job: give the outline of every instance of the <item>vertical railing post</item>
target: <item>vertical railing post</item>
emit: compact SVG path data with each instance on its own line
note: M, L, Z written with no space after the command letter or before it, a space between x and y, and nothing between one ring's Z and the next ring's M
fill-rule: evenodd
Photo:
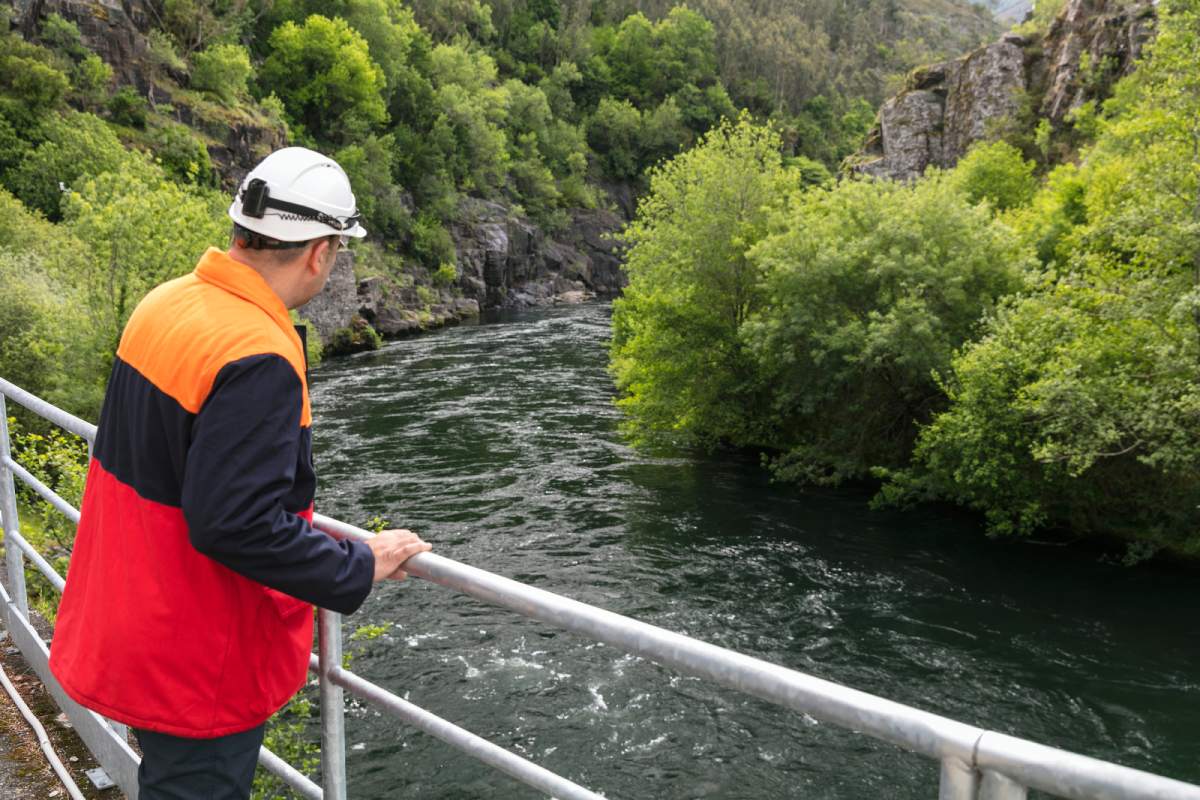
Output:
M941 765L938 800L976 800L978 795L979 775L970 765L956 758L950 757L942 759Z
M979 800L1027 800L1028 792L1026 787L1002 774L991 770L983 770L979 793Z
M320 609L318 615L320 712L322 733L321 740L322 783L325 800L346 800L345 739L343 689L332 682L330 673L342 667L342 646L341 615L325 609Z
M11 446L5 400L5 396L0 392L0 512L3 518L9 594L16 608L21 615L28 619L28 603L24 571L24 556L14 541L12 534L19 536L19 521L17 513L15 488L12 472L4 461L11 458Z

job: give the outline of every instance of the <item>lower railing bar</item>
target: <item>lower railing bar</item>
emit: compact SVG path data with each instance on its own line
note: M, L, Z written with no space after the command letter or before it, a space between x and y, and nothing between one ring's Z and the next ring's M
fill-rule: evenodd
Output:
M399 697L347 670L337 669L331 672L331 680L348 691L399 718L430 735L461 750L477 760L507 774L521 782L560 800L602 800L603 796L595 793L490 742Z
M979 793L979 800L1027 800L1027 790L1025 786L998 772L991 770L983 770Z
M47 562L43 556L18 533L14 530L9 530L5 536L5 541L15 545L19 551L27 555L39 572L43 574L59 594L63 592L65 585L65 579Z
M12 470L15 475L32 488L45 500L70 519L73 523L78 524L80 516L77 509L30 473L21 465L9 457L4 457L0 460L6 466Z
M8 381L0 378L0 394L4 395L33 412L72 433L90 441L94 440L97 430L96 426L54 406Z
M7 592L0 585L0 612L10 636L28 664L42 682L60 709L65 713L73 728L105 771L120 787L130 800L136 800L138 791L137 772L140 759L125 740L119 737L101 716L77 704L65 692L49 668L49 648L26 618L19 614Z
M280 779L287 785L301 796L309 800L323 800L323 792L319 786L278 756L265 747L260 747L258 761L259 765Z
M1027 787L1072 800L1200 800L1200 787L1106 762L998 733L988 732L980 739L976 762L980 769L998 772Z

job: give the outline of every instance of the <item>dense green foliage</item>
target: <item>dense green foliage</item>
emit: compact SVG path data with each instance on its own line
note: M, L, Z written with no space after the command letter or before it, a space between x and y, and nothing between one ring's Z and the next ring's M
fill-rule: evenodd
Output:
M651 190L625 235L631 245L626 266L630 282L622 297L614 302L612 368L618 387L626 394L619 403L628 413L627 431L643 442L662 434L707 443L725 440L744 442L761 438L754 409L760 395L751 358L740 335L746 320L763 306L759 266L747 256L748 248L765 236L770 210L800 184L796 172L783 168L777 135L744 119L711 131L698 146L664 165L651 175Z
M1001 296L1018 289L1026 255L1010 229L994 221L942 175L932 175L912 187L873 181L849 181L829 189L810 189L796 198L775 220L776 231L750 252L760 266L768 303L747 325L744 338L753 353L761 381L769 388L771 441L787 452L774 463L779 476L817 481L863 477L873 467L905 464L919 425L942 403L936 380L947 371L953 352L974 335L980 319Z
M1160 33L1139 67L1090 123L1097 138L1079 160L1042 176L1010 144L979 144L950 172L931 171L911 186L853 180L795 192L786 204L759 198L754 209L773 208L766 231L712 179L715 171L740 188L777 181L781 162L756 156L748 132L709 140L660 169L629 233L631 286L614 313L613 369L635 439L764 448L778 478L822 482L874 476L883 480L880 502L948 499L981 510L994 534L1025 534L1047 526L1124 537L1133 561L1161 549L1200 553L1200 393L1195 380L1200 348L1200 79L1193 57L1200 42L1200 4L1195 0L1164 2Z
M1140 69L1120 85L1097 143L1085 153L1080 166L1056 169L1028 209L1015 215L1015 223L1037 248L1047 270L1042 290L1016 299L990 322L984 338L957 357L947 389L954 403L922 433L913 468L899 476L892 490L912 496L947 497L985 511L993 531L1025 533L1047 523L1064 524L1080 531L1105 531L1138 540L1144 552L1160 547L1200 553L1200 394L1195 377L1200 358L1200 129L1200 79L1193 56L1200 41L1200 5L1193 0L1165 3L1160 32Z
M803 189L800 170L782 166L778 136L743 119L736 128L723 128L652 175L651 192L628 231L630 285L614 310L613 366L632 434L644 440L659 432L702 444L768 445L785 453L774 462L780 476L824 481L866 476L873 466L905 464L918 427L940 405L936 376L946 372L955 349L972 336L983 313L1019 286L1025 252L1010 229L994 221L985 207L973 205L950 178L936 175L912 188L881 181L848 181L832 187Z

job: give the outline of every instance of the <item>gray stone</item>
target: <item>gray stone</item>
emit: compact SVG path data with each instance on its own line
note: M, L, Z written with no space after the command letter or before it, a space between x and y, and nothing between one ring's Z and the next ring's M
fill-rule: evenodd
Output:
M359 309L358 293L354 273L354 252L343 250L337 256L329 278L322 292L297 310L298 314L310 323L324 342L328 341L337 329L348 326Z
M982 47L965 56L914 70L900 93L883 103L867 144L852 168L859 173L904 180L920 176L928 166L951 168L975 142L992 138L1004 126L1013 124L1026 102L1057 131L1065 126L1070 112L1089 100L1103 99L1116 79L1132 71L1142 48L1152 35L1155 17L1154 4L1148 0L1126 4L1119 0L1070 0L1045 36L1036 42L1016 33L1007 33L997 42ZM1081 74L1080 63L1084 52L1093 66L1090 77ZM1109 65L1109 72L1096 78L1100 65Z

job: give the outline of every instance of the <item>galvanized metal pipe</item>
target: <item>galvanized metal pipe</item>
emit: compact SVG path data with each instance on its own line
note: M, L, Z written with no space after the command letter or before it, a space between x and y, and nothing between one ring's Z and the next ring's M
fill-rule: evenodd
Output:
M28 618L28 601L22 552L17 541L23 541L19 534L19 520L16 505L15 486L7 462L11 461L11 446L7 412L4 395L0 394L0 513L2 517L6 544L5 548L8 583L8 590L15 608L23 617Z
M0 395L6 395L12 400L62 428L89 441L93 441L96 434L96 426L70 414L8 381L0 377Z
M74 729L103 768L121 788L129 800L137 800L138 791L137 774L139 758L126 741L118 736L100 715L79 705L65 693L48 667L49 649L25 616L20 615L8 593L0 585L0 611L5 625L14 642L62 711L66 714Z
M323 800L323 792L320 787L277 755L265 747L260 747L258 759L259 765L280 779L298 794L308 800Z
M1027 800L1027 788L1021 784L1002 774L993 770L983 770L979 793L979 800Z
M464 752L473 758L507 774L523 783L561 800L603 800L602 796L500 747L401 698L347 670L338 669L333 673L332 680L355 695Z
M980 769L998 772L1028 787L1070 800L1200 800L1200 787L1050 747L996 732L987 732L979 742L976 763Z
M16 531L6 531L5 541L15 546L16 550L29 556L30 560L37 569L50 583L55 590L62 594L65 587L65 580L45 559L35 548ZM24 575L22 571L22 581L24 581Z
M405 563L410 574L589 637L779 704L941 760L944 779L958 797L973 797L978 791L978 768L995 770L1026 786L1073 800L1200 800L1200 787L970 726L708 644L510 580L431 553L418 554ZM372 535L366 530L317 514L314 524L333 535L365 540ZM974 777L969 782L958 764L966 765Z
M939 800L976 800L979 782L979 775L968 763L956 758L946 758L941 761L939 783Z
M12 471L14 475L28 485L47 502L77 525L80 517L79 511L68 502L43 483L10 456L0 456L0 461Z
M341 615L321 608L318 612L318 665L321 723L321 760L323 796L329 800L346 800L347 795L345 761L344 701L342 687L332 680L334 672L341 669L342 649Z
M548 592L430 553L422 553L409 559L404 567L409 573L491 603L648 658L691 675L702 677L797 711L879 738L940 760L949 756L970 763L975 744L984 730L754 658ZM361 538L369 533L324 517L316 518L320 529Z
M46 731L38 718L28 706L16 688L9 679L4 669L0 666L0 683L26 721L34 731L39 745L56 775L72 800L85 800L76 783L55 751Z

